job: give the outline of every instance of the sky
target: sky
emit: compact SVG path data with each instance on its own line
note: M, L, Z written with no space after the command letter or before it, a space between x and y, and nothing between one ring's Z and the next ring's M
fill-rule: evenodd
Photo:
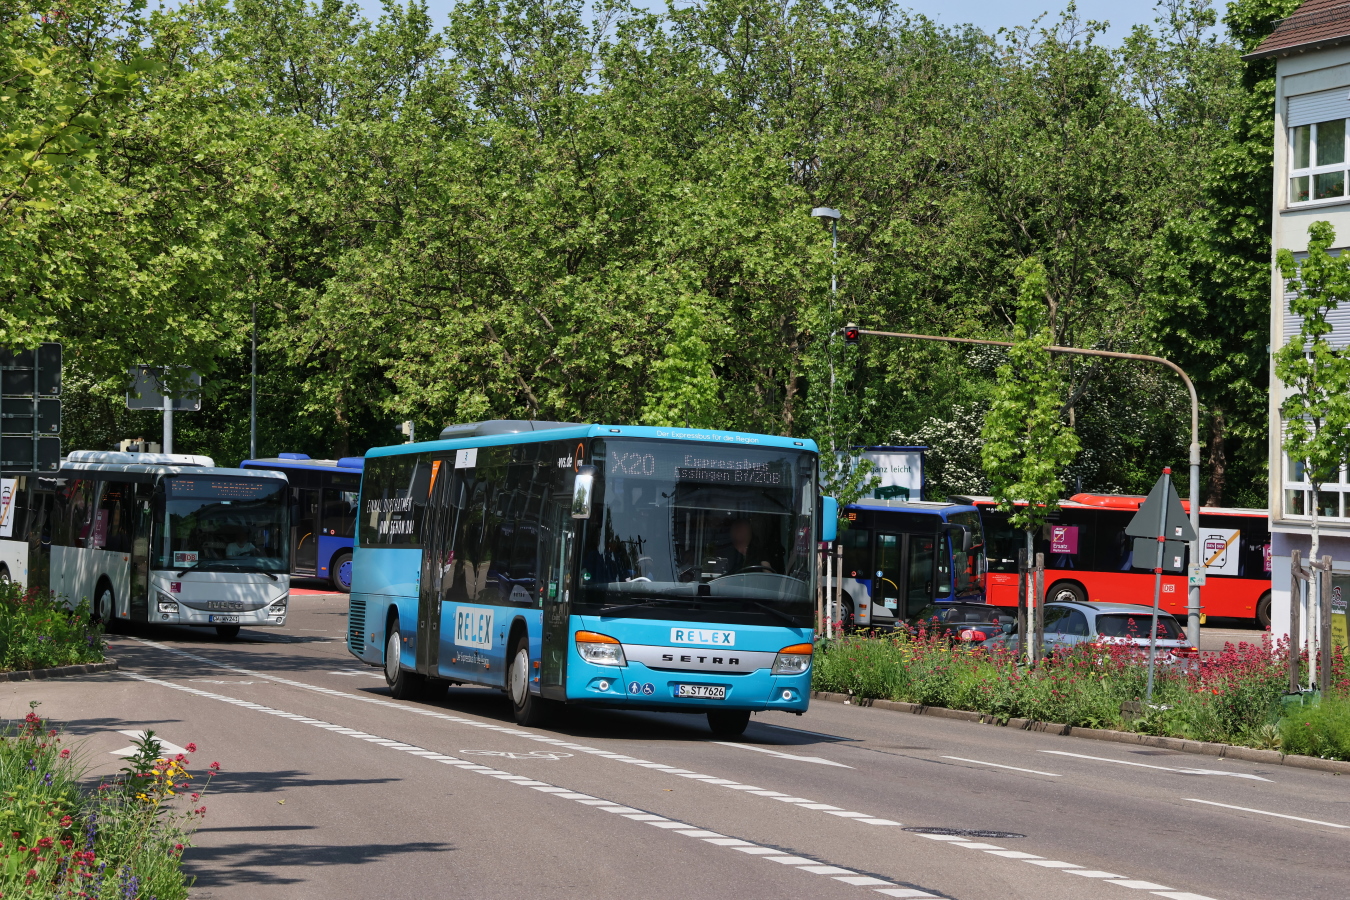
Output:
M971 23L988 32L1028 24L1043 13L1050 12L1046 22L1053 21L1069 0L949 0L900 0L900 4L948 26ZM1155 0L1077 0L1080 18L1110 22L1111 26L1106 35L1106 43L1118 43L1135 24L1151 23L1155 17ZM451 7L453 0L428 0L428 5L438 24L445 24L445 12ZM379 0L357 0L370 18L378 18L380 7ZM664 0L646 0L647 6L664 9Z

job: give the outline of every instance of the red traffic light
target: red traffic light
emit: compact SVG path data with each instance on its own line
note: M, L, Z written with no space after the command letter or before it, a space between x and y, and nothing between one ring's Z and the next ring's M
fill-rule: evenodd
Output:
M860 339L861 331L857 325L849 324L843 330L844 339L847 344L858 344Z

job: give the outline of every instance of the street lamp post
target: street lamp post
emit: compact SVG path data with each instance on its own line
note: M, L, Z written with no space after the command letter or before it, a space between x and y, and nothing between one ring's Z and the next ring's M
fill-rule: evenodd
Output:
M837 289L837 223L841 216L838 210L828 207L816 207L811 210L812 217L827 221L830 228L832 243L831 285L830 304L830 332L827 338L827 355L829 367L829 389L827 407L827 416L832 454L836 451L834 436L833 405L836 379L833 355L833 322ZM840 609L839 600L842 580L837 567L831 570L830 561L833 554L826 556L827 581L832 586L833 602L826 600L829 610L825 617L826 637L832 637L834 618Z
M1049 346L1049 352L1070 355L1092 356L1159 363L1175 371L1182 379L1188 391L1191 404L1191 439L1189 451L1190 484L1189 519L1196 538L1190 545L1190 557L1192 565L1205 563L1200 557L1199 522L1199 479L1198 400L1196 391L1188 375L1176 364L1164 358L1149 355L1056 346ZM864 334L952 343L960 343L1007 347L1014 346L1010 342L858 329L860 334ZM1198 647L1200 643L1200 608L1199 587L1189 577L1187 638L1192 645Z

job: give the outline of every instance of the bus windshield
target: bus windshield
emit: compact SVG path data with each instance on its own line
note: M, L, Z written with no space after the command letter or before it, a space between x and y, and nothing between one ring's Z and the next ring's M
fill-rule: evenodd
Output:
M633 441L598 441L591 454L597 469L597 506L586 527L580 565L581 604L578 612L665 618L741 621L769 619L775 623L810 627L812 619L813 522L816 502L815 456L799 451Z
M287 521L288 484L284 479L205 475L181 475L164 479L162 492L158 492L158 520L161 524L154 567L158 569L282 572L289 572Z

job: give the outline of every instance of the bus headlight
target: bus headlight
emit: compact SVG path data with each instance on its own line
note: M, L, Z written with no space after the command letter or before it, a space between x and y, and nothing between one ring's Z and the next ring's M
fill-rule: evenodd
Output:
M285 614L288 603L289 593L283 595L271 604L269 612L274 615L279 614Z
M612 666L626 666L626 659L620 642L609 636L587 631L578 631L575 637L578 652L584 660L595 665Z
M156 590L157 596L157 604L159 613L169 613L174 614L179 612L179 606L176 600L169 595Z
M808 642L783 648L776 656L772 669L772 675L797 675L804 674L810 668L813 648Z

